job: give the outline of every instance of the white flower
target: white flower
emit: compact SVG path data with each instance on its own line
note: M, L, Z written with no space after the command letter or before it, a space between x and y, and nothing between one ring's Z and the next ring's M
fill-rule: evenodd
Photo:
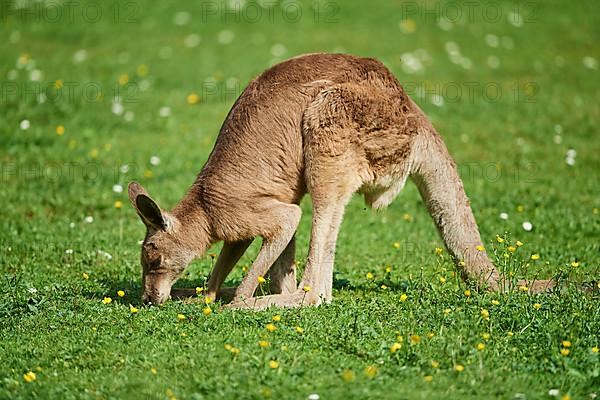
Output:
M76 51L73 57L74 64L75 63L80 63L84 62L87 58L87 50L83 49L79 49L81 50Z
M189 12L185 11L180 11L175 14L173 20L174 24L178 26L182 26L186 25L190 22L191 18L191 16Z
M75 228L76 224L74 222L70 222L69 225L69 226L71 229Z
M74 254L73 253L73 249L66 249L65 252L65 254L70 255Z
M522 228L526 231L528 232L532 230L533 228L532 222L526 221L522 223Z
M500 65L500 60L495 56L490 56L487 58L487 62L491 69L497 69Z
M123 192L123 188L122 185L118 184L114 184L112 188L113 192L117 193L121 193Z
M569 157L567 157L565 161L566 161L567 165L572 166L575 164L575 158Z
M496 48L499 46L499 41L500 43L498 36L497 36L493 34L486 34L485 37L485 41L487 45L491 47Z
M87 216L84 218L84 222L87 223L92 223L94 222L94 218L91 216Z
M19 125L22 130L26 130L30 128L30 121L25 119L26 120L22 120Z
M444 105L444 101L443 97L437 94L435 94L431 96L431 100L432 104L436 106L441 107Z
M232 42L235 36L233 32L229 30L223 30L218 33L218 35L217 39L220 44L228 44Z
M598 68L598 63L596 59L592 57L588 56L587 56L583 58L583 62L584 66L590 69L594 69L594 70Z
M156 166L160 164L160 158L157 156L152 156L150 159L150 164L154 166Z
M170 107L166 106L159 108L159 115L164 118L168 117L171 115L171 111Z
M566 154L567 157L571 158L575 158L576 156L576 150L574 149L569 149Z
M561 144L562 142L562 136L559 134L558 134L554 136L554 143L557 144Z
M120 115L124 112L124 108L122 104L120 102L116 102L112 104L111 111L116 115Z
M307 398L307 400L319 400L320 398L320 397L317 393L314 393L310 394Z
M284 55L285 54L287 50L285 46L281 44L277 43L272 46L270 51L271 51L272 56L276 57L280 57Z
M505 220L507 220L509 217L507 213L505 212L501 212L499 215L500 219Z
M548 395L551 396L555 397L559 396L560 391L558 390L560 389L551 389L548 391Z
M191 35L186 36L184 40L184 46L188 48L192 48L197 47L201 40L201 37L197 34L189 34Z
M124 164L120 166L120 169L119 169L121 173L126 174L129 170L129 166L128 164Z
M124 120L128 122L130 122L134 120L134 115L133 111L126 111L124 115Z
M112 259L112 255L109 253L99 249L97 250L97 254L107 259L107 260L111 260Z
M39 69L35 69L30 72L30 80L33 81L40 81L42 77L42 73Z

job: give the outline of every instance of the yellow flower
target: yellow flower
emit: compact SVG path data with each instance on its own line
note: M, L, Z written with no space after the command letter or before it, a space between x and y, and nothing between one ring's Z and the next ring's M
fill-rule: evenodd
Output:
M128 83L129 81L129 75L127 74L121 74L119 77L118 82L120 85L124 85Z
M399 249L401 245L399 242L395 242L394 241L393 246L395 249Z
M118 298L119 297L123 297L125 296L125 292L122 290L121 290L117 291Z
M131 314L135 314L139 312L139 309L131 305L130 306L130 312Z
M575 261L574 260L571 264L571 267L576 268L580 265L580 263Z
M239 355L240 353L240 349L236 347L231 347L229 351L235 356Z
M265 340L262 340L258 342L258 345L262 348L266 348L270 346L270 342L269 342Z
M531 256L531 260L535 260L534 261L541 259L540 258L539 254L535 253L537 254L532 254Z
M304 333L304 329L298 326L297 327L296 325L295 330L298 334L300 334Z
M410 214L406 213L404 215L403 213L403 218L405 221L409 221L412 220L412 216Z
M204 288L200 287L196 287L195 290L197 295L199 295L203 292Z
M427 333L427 337L428 339L432 339L435 335L436 334L432 332L428 332L430 333Z
M278 362L274 360L270 360L268 364L270 369L275 369L279 368L279 364Z
M394 343L393 343L389 350L392 354L397 352L403 346L400 343L396 342Z
M490 302L494 305L498 305L501 303L497 300L493 300Z
M504 243L505 239L504 241L504 238L503 238L498 235L496 235L496 241L499 243Z
M441 276L439 278L439 282L442 284L446 283L446 278Z
M490 317L489 311L486 309L481 309L480 313L482 318L485 320L489 320L489 315Z
M510 331L506 333L508 334L507 335L510 337L511 337L515 334L511 331Z
M204 297L204 301L207 305L212 303L213 302L213 298L209 296L205 296L207 297Z
M414 345L419 344L421 340L420 336L415 334L410 336L411 344Z
M57 89L61 89L62 88L64 83L61 79L56 79L54 83L54 87Z
M212 313L212 309L208 306L202 309L204 310L202 311L204 316L207 316L211 314Z
M447 308L443 310L444 314L447 315L451 313L453 311L449 308Z
M572 346L572 345L571 341L565 340L563 341L562 342L563 347L567 348Z
M111 303L112 302L112 298L108 297L104 297L102 301L102 303L106 305Z
M458 265L461 267L463 267L467 264L463 261L459 261Z
M429 382L431 382L433 380L433 376L429 375L424 376L424 381Z
M405 302L408 298L408 297L404 292L402 295L401 293L400 300L401 302Z
M438 362L434 360L432 360L431 363L432 368L436 369L439 368L440 365L439 362Z
M470 297L471 295L471 291L468 289L464 291L464 295L467 297Z
M526 286L521 286L520 285L519 290L523 292L528 292L529 290L530 289Z
M378 374L378 370L376 366L372 365L368 366L367 366L364 371L365 375L369 378L373 378Z
M523 212L524 210L524 206L522 205L517 205L516 209L518 213L519 212Z
M137 67L136 72L138 75L139 76L143 77L147 75L149 70L148 66L146 64L142 64Z
M65 131L65 127L62 125L57 125L55 129L56 135L60 136L64 135Z
M510 246L506 249L512 253L513 253L517 250L516 247L512 246Z
M382 284L380 288L383 290L385 290L389 288L384 284Z
M443 253L443 249L441 248L436 247L435 250L435 254L437 255L441 255Z
M190 93L186 98L186 100L189 105L193 105L197 104L200 100L200 97L195 93Z
M122 207L122 202L119 200L118 200L114 202L114 207L117 209L121 209Z
M152 367L154 368L151 368L151 372L153 375L157 375L158 372L156 368Z
M151 178L153 176L153 172L150 170L148 169L144 171L144 177L149 178Z
M490 339L491 335L488 333L482 333L481 336L484 340L488 341Z
M276 315L272 317L272 319L274 322L278 322L281 321L281 317L280 315Z
M307 285L306 285L304 286L303 287L303 291L306 293L311 291L311 287Z
M480 342L481 343L478 343L476 347L478 351L483 351L485 348L485 344Z
M270 324L267 324L265 328L266 328L266 330L270 332L274 332L277 328L274 324L268 323Z
M454 364L454 370L459 373L464 371L465 367L464 366L460 364L456 364L455 366Z
M350 382L354 380L355 379L355 375L353 371L351 370L346 370L342 373L342 377L345 382Z
M535 310L539 310L541 308L541 304L539 303L535 303L533 306L533 307Z
M185 320L186 318L187 317L183 314L178 314L177 317L178 320L181 321Z
M391 273L392 270L391 266L387 266L385 269L386 274L387 273Z
M566 394L562 396L561 399L562 400L571 400L571 398L569 394Z
M477 248L476 249L481 252L485 250L484 246L480 245L479 245L475 247Z
M257 279L258 283L261 284L262 284L266 282L266 280L263 276L259 276Z
M560 351L561 355L566 356L568 356L570 354L570 350L567 348L562 348Z
M517 247L519 247L523 246L523 243L521 241L517 240L515 243Z
M591 351L593 352L591 353L597 353L599 352L599 348L597 346L593 346L595 347L592 347Z
M23 375L23 379L28 383L30 383L36 380L36 378L37 378L35 373L31 371L30 371Z
M371 280L375 277L374 276L372 272L368 272L366 275L366 279Z
M83 271L82 276L84 280L88 280L89 278L89 274L85 272L84 273Z

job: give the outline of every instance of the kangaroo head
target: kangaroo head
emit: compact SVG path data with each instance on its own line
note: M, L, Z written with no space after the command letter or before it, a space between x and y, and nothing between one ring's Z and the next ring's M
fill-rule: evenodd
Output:
M131 182L128 189L130 201L147 228L146 235L142 245L141 258L143 285L143 295L142 300L146 303L161 304L170 298L171 287L195 255L180 239L181 231L181 224L175 216L161 209L158 205L147 193L142 186L135 182Z

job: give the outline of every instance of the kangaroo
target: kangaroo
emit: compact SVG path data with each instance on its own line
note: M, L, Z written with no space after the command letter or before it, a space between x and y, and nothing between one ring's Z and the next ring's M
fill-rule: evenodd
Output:
M286 307L321 304L332 300L333 269L336 240L346 205L354 193L362 193L368 206L379 209L391 204L410 176L416 184L446 246L463 278L475 281L480 287L496 291L508 287L483 249L479 231L455 164L440 136L419 107L409 98L398 81L382 63L374 59L338 54L307 54L290 59L268 69L250 83L234 104L223 124L211 154L194 183L180 202L170 211L163 210L138 183L132 182L128 191L131 202L147 228L141 254L143 274L143 301L159 304L170 298L172 286L191 260L204 254L211 245L219 241L224 243L207 284L206 297L233 299L228 307L263 309L271 305ZM308 257L301 282L297 286L295 264L295 235L301 216L300 201L307 192L311 196L313 207L312 226ZM248 273L237 288L221 288L226 277L251 243L257 236L262 238L262 246ZM254 298L259 279L270 271L271 295ZM549 291L555 283L544 281L518 281L532 292Z

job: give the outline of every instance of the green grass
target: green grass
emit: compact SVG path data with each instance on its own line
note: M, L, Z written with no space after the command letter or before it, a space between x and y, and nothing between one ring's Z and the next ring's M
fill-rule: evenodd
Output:
M122 2L117 23L109 4L99 3L104 14L96 24L83 20L80 5L71 23L64 17L57 23L10 14L0 22L0 74L3 86L0 119L0 252L0 398L179 398L304 398L315 392L323 398L401 398L408 399L467 398L547 398L551 388L574 399L588 398L600 388L599 344L600 320L599 296L573 291L572 284L598 279L600 230L598 69L584 66L584 57L598 57L600 11L595 1L537 2L536 21L516 27L504 17L496 23L482 19L480 6L469 24L466 15L447 32L432 20L414 14L401 31L402 2L338 2L337 9L322 10L316 23L308 2L300 3L304 14L296 24L285 20L277 7L272 23L264 16L256 23L209 16L203 23L201 2L173 4L137 0L136 23L123 23L127 2ZM334 303L317 308L252 312L218 310L205 317L199 304L172 301L160 307L140 307L139 244L145 231L123 193L113 193L112 186L139 179L164 208L174 205L194 179L208 155L235 95L209 95L205 82L240 82L238 93L249 80L274 62L303 52L341 51L380 58L406 85L450 89L453 82L463 89L461 98L435 106L430 95L414 95L444 137L461 170L484 241L505 273L529 277L560 277L569 287L559 294L534 296L518 291L503 295L474 292L467 298L446 254L436 255L434 249L443 246L414 186L410 183L388 210L378 213L365 209L361 198L352 200L339 236ZM77 88L71 98L37 104L27 68L40 70L42 87L61 79L64 84L97 82L103 89L101 98L87 101ZM145 86L118 116L111 111L115 84L124 73L133 84L120 92ZM177 286L199 287L211 270L212 259L208 255L194 262ZM310 200L303 201L304 217L298 233L298 258L302 267L309 239ZM408 54L425 48L424 70L413 74L405 70ZM445 49L453 41L473 64L469 70L451 61ZM496 234L525 244L505 260L506 245L495 241ZM491 82L502 88L502 96L495 103L482 95L481 88ZM172 23L177 11L189 11L192 20L185 26ZM184 39L194 32L202 37L196 48L185 48ZM204 98L200 104L188 105L185 97L194 91ZM282 316L274 333L264 329L276 313ZM257 251L256 242L239 264L249 265ZM564 156L570 148L577 150L574 166L567 165ZM233 32L230 44L218 43L222 30ZM243 273L239 265L227 283L239 283ZM486 45L486 34L497 35L500 47ZM85 48L88 58L75 64L74 53ZM572 342L569 355L560 355L564 339ZM515 2L494 2L507 14ZM497 70L487 65L489 55L501 61ZM33 370L37 378L28 384L22 375ZM172 109L169 118L159 117L160 107ZM480 84L470 100L468 82ZM402 339L402 347L392 355L389 347ZM333 10L337 23L321 22ZM526 233L520 224L532 221L534 230ZM17 66L20 55L29 54L26 65ZM156 167L148 162L153 154L162 160ZM142 63L149 71L144 77L136 73ZM25 118L32 125L25 131L18 127ZM58 124L66 128L63 136L54 133ZM238 356L225 349L225 344L239 349ZM277 360L280 367L271 370L268 361ZM118 169L125 163L132 166L125 174ZM131 316L129 303L141 309ZM270 341L269 348L258 347L261 340ZM499 219L499 212L508 212L509 220ZM112 304L102 304L105 295L113 298Z

